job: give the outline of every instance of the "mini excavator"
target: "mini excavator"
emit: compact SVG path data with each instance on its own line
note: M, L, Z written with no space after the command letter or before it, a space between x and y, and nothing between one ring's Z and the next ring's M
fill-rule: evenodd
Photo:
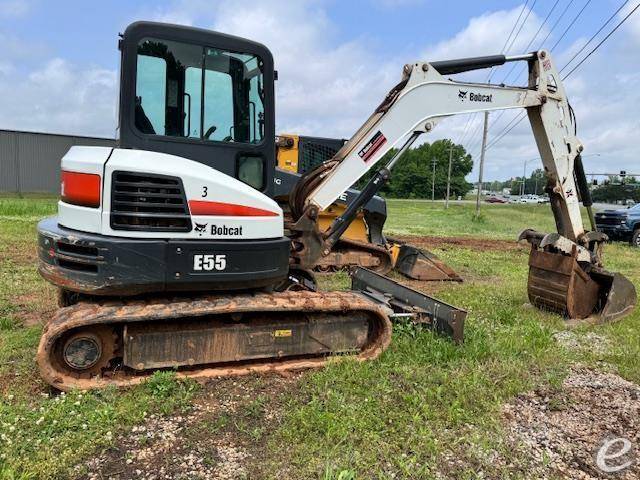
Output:
M316 292L312 269L330 253L364 205L382 188L398 158L424 133L431 131L440 119L454 114L510 108L526 108L545 169L557 231L548 235L526 229L520 237L530 243L528 294L533 305L573 318L617 319L630 311L637 302L634 287L624 276L607 272L602 265L603 233L583 229L578 197L589 207L590 202L580 158L583 147L575 137L575 121L558 73L548 53L544 50L515 57L494 56L405 65L401 82L393 88L373 114L333 158L300 177L290 194L289 219L273 198L275 159L274 66L270 51L259 43L206 30L149 22L130 24L119 42L121 61L118 142L116 147L74 147L63 157L58 215L38 223L39 274L59 288L59 309L44 328L36 357L43 379L60 390L137 384L159 369L175 369L178 375L198 378L320 366L332 357L343 356L364 360L375 358L389 345L393 318L410 318L460 342L466 313L362 267L353 269L351 291ZM528 63L529 86L521 87L456 82L443 76L519 61ZM326 230L319 229L319 212L325 210L394 146L398 150Z

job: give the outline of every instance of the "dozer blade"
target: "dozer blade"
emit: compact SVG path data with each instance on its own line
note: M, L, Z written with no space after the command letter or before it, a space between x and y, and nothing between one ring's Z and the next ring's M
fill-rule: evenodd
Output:
M424 250L406 244L402 244L398 247L395 245L391 248L399 248L395 262L394 269L401 273L405 276L412 279L424 281L450 281L463 282L462 278L452 269L431 252Z
M389 316L392 320L398 318L409 318L415 323L425 324L439 334L450 337L455 343L462 343L464 334L464 324L467 312L432 297L400 284L384 276L363 268L356 268L351 272L352 282L352 290L358 291L365 295L375 302L382 305L393 312Z
M591 323L601 323L618 319L630 312L636 304L636 294L634 285L620 273L613 274L597 268L592 268L590 273L586 273L577 260L575 254L569 255L540 250L532 245L529 261L528 296L531 303L542 310L550 310L566 317L573 323L584 321Z

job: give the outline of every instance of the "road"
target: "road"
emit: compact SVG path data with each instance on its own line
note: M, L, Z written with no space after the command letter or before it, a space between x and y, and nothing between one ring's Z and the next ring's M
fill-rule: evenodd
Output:
M594 203L593 205L594 211L598 211L608 209L623 209L626 208L622 205L611 204L605 203ZM475 204L476 200L465 199L463 200L454 200L450 200L450 204ZM432 202L431 200L427 199L395 199L398 200L410 202ZM443 203L446 201L442 199L437 199L433 202L437 203ZM503 204L495 203L494 205L509 205L507 204ZM481 203L487 205L488 203L483 200Z

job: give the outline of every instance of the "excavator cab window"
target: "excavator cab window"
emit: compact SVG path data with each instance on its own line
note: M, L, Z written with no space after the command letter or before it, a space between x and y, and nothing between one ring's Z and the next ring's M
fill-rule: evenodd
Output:
M263 62L258 56L163 39L145 38L138 43L137 59L135 126L143 134L187 138L202 142L235 142L255 144L262 143L264 136L264 95Z

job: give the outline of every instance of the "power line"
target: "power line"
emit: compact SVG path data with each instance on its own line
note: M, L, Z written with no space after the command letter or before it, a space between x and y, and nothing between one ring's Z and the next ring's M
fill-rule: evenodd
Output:
M533 43L557 6L561 0L556 0L547 15L543 21L540 25L538 29L527 45L523 50L524 52L528 52L530 47ZM505 83L506 80L516 67L518 63L513 63L512 67L507 74L503 79L501 83Z
M501 132L486 148L487 150L496 144L505 136L519 124L526 116L526 112L513 118L512 120ZM507 128L510 124L514 122L517 118L517 122L509 128Z
M526 22L533 10L537 1L538 0L534 0L533 4L532 4L527 13L516 34L511 41L510 45L509 46L505 51L505 53L509 51L515 42Z
M550 48L550 52L552 52L564 38L575 23L580 17L592 0L587 0L579 11L574 17L565 29L554 45ZM508 124L503 129L498 135L500 139L504 137L504 135L513 129L515 125L505 132L508 127L518 116L517 116ZM494 122L494 125L504 114L507 110L503 110L497 117ZM494 141L490 142L488 147L493 145L498 142ZM518 119L517 125L523 120L524 116ZM520 71L516 78L518 78L521 73ZM563 13L566 12L566 8Z
M511 31L504 44L501 50L502 53L506 52L505 51L506 46L508 43L515 30L515 29L519 22L529 1L530 0L526 0L522 8L516 21L513 26Z
M551 34L555 29L570 7L573 4L574 0L570 0L563 11L562 12L543 40L541 41L539 46L537 50L539 50L544 44Z
M567 34L571 28L582 14L586 8L591 2L593 0L587 0L583 6L580 10L571 21L565 29L554 45L550 48L551 53ZM568 8L573 2L572 0L567 6L561 15L555 23L553 29L557 25L561 17L564 15ZM507 110L503 110L503 111L499 113L493 124L494 126ZM516 76L517 79L523 72L525 67L522 67ZM542 43L547 39L553 30L552 29Z
M515 24L505 42L501 51L501 54L506 54L515 42L520 34L525 24L537 2L537 0L533 1L526 14L513 38L511 37L529 1L530 0L526 0ZM492 74L493 76L494 67L491 67L485 83L490 83ZM470 138L474 139L477 131L483 123L478 123ZM476 118L477 112L470 117L470 119ZM478 142L474 141L474 145Z
M574 72L594 53L598 50L615 31L626 22L637 9L640 8L640 3L639 3L593 48L569 73L562 78L563 81L569 77ZM503 130L500 135L485 148L488 149L497 143L523 120L526 114L526 111L518 120L516 123L506 130ZM515 117L511 124L518 117Z
M582 8L570 23L567 27L563 33L553 46L551 47L550 51L552 52L566 35L571 28L581 15L586 8L591 2L593 0L587 0Z
M499 54L503 54L506 52L507 46L526 8L530 0L526 0L521 9L517 19L512 28ZM485 82L486 83L490 82L491 77L495 67L492 66L489 71L487 78ZM530 8L527 18L530 13L531 9ZM538 0L534 0L534 3ZM525 20L526 22L526 17Z
M514 32L524 12L529 1L530 0L526 0L522 7L518 16L501 50L501 54L505 53L505 48ZM462 144L465 139L466 134L469 127L472 119L476 118L476 113L474 113L469 115L462 134L458 143ZM489 83L494 68L492 66L484 83Z
M617 10L604 22L601 26L582 47L579 51L574 54L573 56L565 65L560 71L559 73L563 73L561 72L569 66L572 62L594 39L609 23L626 5L630 0L625 0Z
M640 7L640 3L633 8L630 13L625 16L596 46L566 75L561 79L563 80L570 76L574 71L578 68L599 48L619 27Z
M541 49L544 45L547 40L550 36L555 30L561 20L567 12L570 7L574 2L574 0L570 0L565 7L554 23L545 37L540 43L536 49L536 51ZM526 67L522 67L518 73L515 78L518 79Z

